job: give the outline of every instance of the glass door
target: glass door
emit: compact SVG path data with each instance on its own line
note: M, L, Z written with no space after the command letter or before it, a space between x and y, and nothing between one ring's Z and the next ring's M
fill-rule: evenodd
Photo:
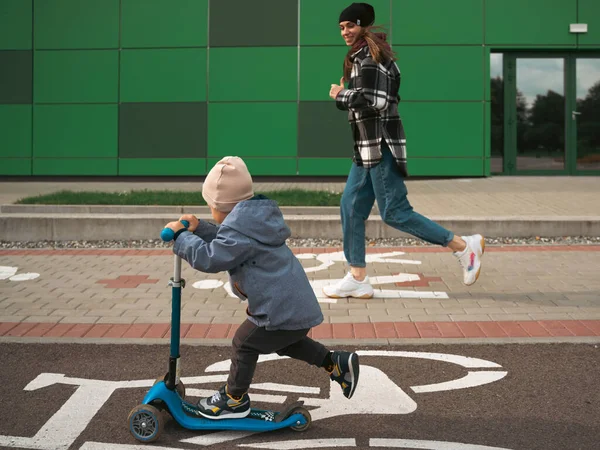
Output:
M576 107L571 114L572 121L575 125L576 147L576 154L575 171L580 172L600 171L600 56L577 56L575 61L576 79Z

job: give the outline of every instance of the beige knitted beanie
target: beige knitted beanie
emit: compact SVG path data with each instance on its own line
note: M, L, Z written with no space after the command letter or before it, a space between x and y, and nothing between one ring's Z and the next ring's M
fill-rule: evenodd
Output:
M237 203L250 198L254 196L251 176L242 158L229 156L222 159L210 170L203 184L202 193L204 200L211 206L221 212L228 213L234 208Z

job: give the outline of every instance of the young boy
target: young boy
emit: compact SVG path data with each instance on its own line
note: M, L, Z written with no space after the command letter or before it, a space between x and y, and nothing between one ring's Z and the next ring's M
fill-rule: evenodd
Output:
M338 351L332 352L307 336L309 330L323 321L322 311L302 266L285 242L291 234L275 201L253 193L252 179L243 160L237 157L225 157L212 168L203 185L202 194L218 226L198 220L194 215L183 215L179 221L166 224L176 233L173 251L197 270L209 273L228 271L232 289L237 296L248 301L247 318L237 331L233 339L233 356L227 383L212 396L199 401L198 406L203 417L213 419L242 418L250 414L250 399L247 393L253 377L259 354L275 353L295 358L325 369L333 380L340 384L346 397L350 399L356 388L359 376L359 362L357 353ZM187 220L190 227L186 231L180 220Z

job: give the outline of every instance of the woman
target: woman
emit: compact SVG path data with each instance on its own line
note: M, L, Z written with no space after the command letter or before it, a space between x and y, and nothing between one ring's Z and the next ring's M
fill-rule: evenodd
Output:
M369 298L373 297L373 289L366 274L365 247L365 223L376 199L382 219L386 224L428 242L450 248L462 266L464 284L471 285L476 281L480 273L485 244L483 236L479 235L459 237L418 213L414 212L408 200L404 178L408 176L406 166L405 136L398 110L400 75L392 49L386 41L386 34L370 31L375 18L374 7L365 3L353 3L343 10L339 18L341 34L347 46L351 47L344 61L344 74L339 85L331 84L330 96L341 110L348 110L349 120L355 141L353 163L341 201L341 212L344 252L351 270L339 283L323 288L325 295L335 298L346 297ZM348 81L348 89L344 89L344 81Z

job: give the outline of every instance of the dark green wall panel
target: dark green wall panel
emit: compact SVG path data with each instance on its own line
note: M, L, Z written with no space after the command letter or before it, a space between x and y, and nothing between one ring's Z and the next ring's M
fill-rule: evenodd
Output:
M345 158L299 158L298 162L299 170L299 175L306 176L347 176L349 173L352 166L352 160L350 156Z
M27 104L32 102L32 51L0 51L0 104L10 104L14 103L21 104Z
M438 0L392 0L393 28L393 44L439 44L446 45L483 44L483 0L462 0L458 1Z
M2 0L0 3L0 50L5 49L32 49L32 0Z
M123 50L121 57L121 71L120 102L198 102L206 100L206 49L144 49L142 50Z
M518 45L522 46L535 45L543 45L547 46L556 45L576 45L576 36L569 33L569 23L577 23L577 2L572 0L529 0L525 1L519 0L485 0L485 44L490 45Z
M345 43L341 36L339 25L339 17L341 12L353 2L345 0L300 0L300 41L301 45L336 45L345 46ZM390 27L390 0L370 0L369 3L375 8L375 24L384 27L388 32Z
M411 176L473 176L475 177L484 176L484 169L485 161L481 158L409 158L408 163L408 171Z
M483 63L484 49L480 46L393 46L398 58L397 62L402 74L400 93L402 100L424 100L449 101L482 100L484 95Z
M211 47L225 47L296 46L298 42L298 0L219 0L211 2L210 17L210 36L209 41Z
M34 43L36 49L77 49L100 48L119 48L119 0L35 0L34 11Z
M298 79L298 52L297 47L255 47L253 48L211 48L209 55L209 101L297 101Z
M32 107L29 105L0 105L0 158L13 157L21 158L26 157L30 158L32 155L31 141L32 133Z
M124 103L120 105L119 124L119 157L124 158L204 158L206 154L206 132L207 128L206 103L182 102L184 103Z
M286 156L295 157L297 153L297 103L272 102L270 103L211 103L209 107L208 154L212 157L222 157L234 154L241 157L281 157ZM239 135L239 139L232 138Z
M207 46L208 20L208 0L179 0L175 3L171 0L122 0L122 47L126 48L135 47L184 47Z
M117 105L35 105L34 110L34 129L33 154L34 158L104 158L117 157Z
M352 157L354 145L350 126L348 122L348 113L337 109L334 100L320 102L300 102L299 109L299 134L298 157Z
M270 158L244 158L244 162L245 162L251 175L256 176L283 175L297 175L297 158ZM207 169L209 170L222 158L209 158Z
M409 159L423 157L462 158L469 157L482 157L484 151L483 130L483 120L484 102L457 102L453 103L431 102L407 102L401 104L401 113L407 139L407 150Z
M82 51L36 51L34 55L34 102L39 103L116 103L118 99L118 61L119 57L118 51L108 50L84 50Z
M61 175L98 176L112 176L117 175L118 162L116 158L33 158L33 175L48 175L57 176Z
M119 158L119 175L128 176L200 176L206 174L206 159L199 158Z

